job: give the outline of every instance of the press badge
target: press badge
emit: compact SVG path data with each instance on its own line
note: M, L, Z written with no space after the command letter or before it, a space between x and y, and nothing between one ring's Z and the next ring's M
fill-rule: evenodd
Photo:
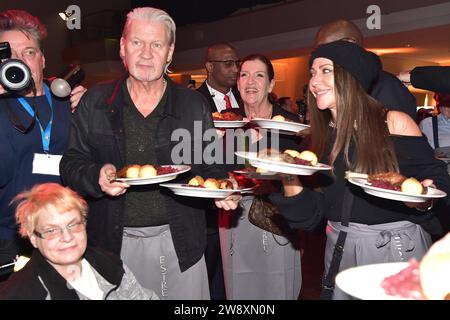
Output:
M45 154L35 153L33 161L33 167L32 174L39 174L54 175L59 176L59 165L63 155L57 155Z

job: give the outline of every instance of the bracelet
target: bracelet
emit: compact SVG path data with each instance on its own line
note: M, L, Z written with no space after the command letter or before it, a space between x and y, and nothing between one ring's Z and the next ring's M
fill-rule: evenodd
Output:
M426 212L430 211L433 207L434 203L432 199L430 203L430 204L427 208L423 208L417 207L415 209L420 212Z

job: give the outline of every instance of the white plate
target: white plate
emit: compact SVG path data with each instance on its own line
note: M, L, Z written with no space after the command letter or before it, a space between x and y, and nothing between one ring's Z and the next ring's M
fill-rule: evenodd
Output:
M250 164L255 167L263 169L270 171L288 174L297 175L311 175L318 171L329 170L333 167L323 164L319 163L315 166L311 166L303 165L293 164L272 160L266 159L262 159L258 158L256 152L235 152L236 155L245 159L248 159Z
M210 189L195 187L190 187L184 184L167 183L169 184L161 184L162 187L166 187L172 190L175 194L183 196L195 197L206 198L216 198L221 199L225 198L234 193L238 193L242 190L218 189Z
M214 126L217 128L239 128L244 126L249 122L245 120L230 121L218 120L214 120Z
M297 133L310 127L309 125L299 123L295 122L285 121L278 121L269 119L255 118L251 120L251 121L257 124L260 128L267 129L271 129L280 130L279 133L291 132L296 133Z
M388 295L382 287L381 284L386 277L393 275L409 266L408 262L399 262L397 263L385 263L360 266L347 269L338 273L335 280L338 287L348 294L354 297L365 300L405 300L407 299L397 296Z
M178 175L188 171L191 170L191 167L187 165L169 165L172 167L179 170L177 172L165 174L147 178L116 178L115 181L125 182L126 183L130 185L142 185L155 184L168 181L175 179ZM163 165L159 167L167 167L167 165Z
M423 202L428 199L437 198L444 198L447 194L440 190L428 186L427 194L418 195L414 195L399 191L392 190L371 186L367 180L363 178L351 178L347 180L353 184L362 187L365 192L372 195L383 198L393 200L412 202Z

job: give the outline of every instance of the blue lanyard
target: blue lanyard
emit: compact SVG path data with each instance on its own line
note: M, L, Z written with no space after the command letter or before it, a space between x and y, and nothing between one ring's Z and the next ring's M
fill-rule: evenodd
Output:
M53 107L51 95L48 88L45 84L43 84L43 88L45 93L46 98L49 104L51 111L51 115L48 123L44 131L43 127L37 117L36 120L39 125L41 134L42 144L44 152L48 153L50 144L51 132L53 117ZM34 113L29 103L22 97L17 99L19 102L28 113L31 117L34 117Z

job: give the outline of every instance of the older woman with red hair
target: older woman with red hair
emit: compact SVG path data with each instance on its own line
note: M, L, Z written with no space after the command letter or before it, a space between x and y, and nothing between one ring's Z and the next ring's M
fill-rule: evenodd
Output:
M20 228L20 235L29 239L35 249L30 260L24 268L11 276L0 288L0 299L26 300L99 300L158 299L157 295L151 290L145 289L139 284L132 273L122 262L120 258L101 250L87 246L86 224L88 207L86 203L80 196L70 189L55 183L46 183L34 187L29 191L19 194L14 200L19 202L16 212L17 221Z

